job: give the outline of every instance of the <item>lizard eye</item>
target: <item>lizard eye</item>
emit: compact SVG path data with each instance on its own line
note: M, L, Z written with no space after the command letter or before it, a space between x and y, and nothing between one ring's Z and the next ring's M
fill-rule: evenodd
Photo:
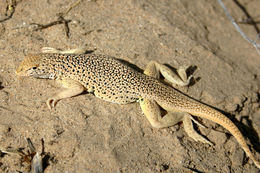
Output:
M37 69L37 67L32 67L33 70Z

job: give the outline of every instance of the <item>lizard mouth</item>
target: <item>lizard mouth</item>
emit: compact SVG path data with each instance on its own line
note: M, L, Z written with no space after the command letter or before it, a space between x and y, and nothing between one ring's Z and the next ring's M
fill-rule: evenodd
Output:
M15 72L16 75L21 76L26 76L26 74L22 71L23 69L19 67L18 67Z

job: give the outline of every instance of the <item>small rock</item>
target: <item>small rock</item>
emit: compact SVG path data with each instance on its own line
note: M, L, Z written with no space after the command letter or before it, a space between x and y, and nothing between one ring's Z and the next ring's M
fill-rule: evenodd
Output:
M235 103L228 102L225 106L225 110L227 110L229 112L233 112L237 110L239 106L238 104L233 104Z
M7 103L9 98L9 93L5 91L1 90L3 91L0 91L0 103L3 103L1 104L6 103Z
M215 146L222 146L225 142L227 139L226 135L224 134L226 133L215 131L216 130L211 130L208 136L208 137L210 140L211 141L217 145Z
M4 138L2 137L7 133L11 131L11 127L7 125L1 124L0 127L0 138Z
M243 165L244 151L241 149L238 149L234 150L232 153L231 151L231 156L230 156L232 163L233 166L236 167Z
M228 153L230 153L230 158L232 162L232 165L237 166L241 166L243 164L244 152L240 145L235 141L237 140L230 140L232 139L228 140L226 144L225 143L225 148Z
M231 112L233 112L239 109L239 107L242 107L243 105L243 100L244 102L246 98L245 97L241 95L242 96L235 96L229 97L225 100L226 102L226 103L225 107L226 111Z

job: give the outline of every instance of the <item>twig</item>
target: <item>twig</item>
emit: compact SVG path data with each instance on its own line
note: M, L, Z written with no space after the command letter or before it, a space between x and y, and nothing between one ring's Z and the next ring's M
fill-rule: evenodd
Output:
M5 13L6 17L2 19L0 19L0 23L8 20L11 19L15 11L15 8L17 4L16 0L11 0L11 4L9 4L7 0L6 1L7 5L6 8L6 12Z
M249 24L253 25L253 26L258 34L259 32L260 34L260 31L258 27L257 28L257 23L251 16L243 5L237 0L233 0L233 1L244 13L247 18L248 25Z
M70 31L69 26L68 24L72 21L70 20L66 20L64 17L66 14L70 12L72 8L76 7L82 0L79 0L74 3L75 4L70 5L68 9L64 12L59 13L57 14L58 18L56 21L51 22L47 24L44 24L32 23L29 25L36 25L36 29L35 27L34 31L42 30L50 27L56 25L60 24L64 24L65 30L65 32L68 39L70 35Z
M242 37L255 47L256 50L259 55L260 55L260 49L259 51L260 45L260 44L258 44L257 45L256 40L251 40L241 29L235 21L233 17L231 16L226 7L222 1L223 0L218 0L219 3L224 10L224 11L226 15L234 26L236 30L240 33ZM259 33L257 33L257 37L259 38Z
M243 19L242 17L242 19L237 21L239 24L244 24L255 25L260 23L260 21L254 21L253 18L250 17L250 18Z
M62 17L64 16L59 16L57 20L49 23L48 24L44 24L32 23L29 25L36 25L36 29L35 27L34 31L42 30L50 27L56 25L60 24L64 24L66 36L69 37L70 35L68 24L70 21L71 23L71 20L67 20Z

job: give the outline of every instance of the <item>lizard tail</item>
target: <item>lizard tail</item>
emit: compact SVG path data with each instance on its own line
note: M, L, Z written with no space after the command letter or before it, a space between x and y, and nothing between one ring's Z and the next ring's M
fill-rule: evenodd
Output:
M163 88L164 87L160 86L166 92L160 92L156 93L154 92L152 100L153 98L161 107L167 111L178 112L186 112L199 117L207 119L219 124L228 130L235 138L242 147L245 152L248 156L254 163L259 170L260 168L260 163L254 156L248 146L244 137L236 125L228 118L224 115L218 111L212 108L193 99L167 87ZM146 98L145 94L143 97Z
M238 128L231 120L221 113L216 110L205 105L201 104L197 110L195 107L195 109L187 111L188 112L196 116L208 119L219 124L228 130L236 139L250 159L252 159L252 160L256 166L260 169L260 162L256 160L256 159L250 150L247 144L245 139L242 134Z

